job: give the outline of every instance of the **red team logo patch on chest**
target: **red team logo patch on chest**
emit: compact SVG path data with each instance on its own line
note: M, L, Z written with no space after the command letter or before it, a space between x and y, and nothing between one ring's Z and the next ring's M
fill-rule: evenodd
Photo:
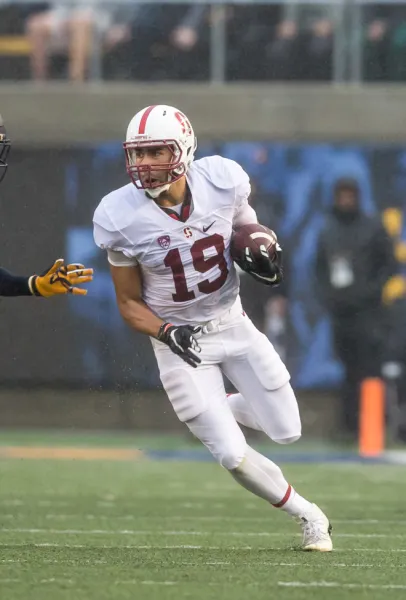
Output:
M191 229L189 227L185 227L183 231L186 238L188 238L192 237L193 233Z
M168 249L169 248L171 244L171 240L169 235L165 235L160 237L157 239L158 244L164 249Z

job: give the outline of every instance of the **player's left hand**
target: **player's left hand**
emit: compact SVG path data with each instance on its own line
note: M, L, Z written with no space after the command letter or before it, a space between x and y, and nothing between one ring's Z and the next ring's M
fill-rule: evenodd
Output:
M270 256L265 246L261 246L259 255L254 256L250 248L246 246L240 267L258 281L266 285L275 286L279 285L283 280L282 257L282 250L279 244L277 244L276 251L276 258Z
M201 359L198 355L201 351L200 345L198 343L195 336L199 336L201 333L201 327L188 325L177 326L170 323L164 323L161 327L158 334L157 339L162 342L168 345L171 350L191 366L195 368L201 363Z
M47 297L64 294L83 295L87 295L87 290L75 286L90 282L93 278L93 269L89 268L85 268L83 264L74 264L64 265L64 259L57 259L52 266L40 275L34 275L30 278L29 283L30 288L33 294L38 296Z

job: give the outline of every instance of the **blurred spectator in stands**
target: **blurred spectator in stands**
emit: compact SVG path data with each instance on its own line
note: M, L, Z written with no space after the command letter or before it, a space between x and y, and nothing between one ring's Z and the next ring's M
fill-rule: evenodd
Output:
M209 23L210 11L207 6L198 4L189 8L180 21L170 33L169 37L173 62L176 66L176 78L184 80L207 80L209 77L209 56L210 52L209 41Z
M167 80L207 80L209 73L209 41L208 8L204 5L186 5L140 4L132 20L120 29L121 40L107 48L110 54L108 58L107 77L131 79L146 81Z
M345 369L345 379L341 393L342 427L347 434L355 436L358 426L359 383L367 376L380 376L383 347L385 336L385 310L382 303L382 294L385 284L396 271L392 243L379 218L363 215L361 211L358 184L353 180L341 180L336 184L332 214L328 218L319 238L316 262L316 284L321 302L331 314L335 350Z
M268 62L266 79L279 80L330 80L332 75L333 37L333 21L331 13L331 6L321 4L316 6L296 6L285 7L285 15L275 28L273 39L267 46L266 53Z
M282 6L277 4L267 5L236 5L228 7L226 28L227 36L227 80L241 80L260 81L267 78L267 58L265 49L272 39L273 33L282 18Z
M333 36L334 34L332 21L328 18L320 18L312 23L305 48L308 62L307 79L314 81L328 81L332 79L333 53Z
M387 334L385 338L385 342L382 368L381 373L386 383L387 389L387 405L388 423L394 438L405 443L406 443L406 337L405 333L406 327L406 284L404 281L404 291L402 297L398 298L393 304L389 306L388 312L389 316Z
M382 3L377 5L366 6L363 10L365 25L365 29L363 77L365 81L406 81L406 6Z
M132 17L138 6L127 6L117 9L105 6L96 10L93 4L89 4L84 0L77 0L72 8L53 5L50 10L42 11L29 17L26 26L26 30L32 46L31 61L32 76L34 80L45 80L49 78L49 60L51 55L68 53L69 59L68 75L70 80L80 82L85 80L94 43L98 43L105 35L107 45L117 44L122 41L126 31L121 27L121 23Z
M299 79L303 60L301 44L301 40L299 36L299 29L295 21L291 20L285 20L278 24L275 29L274 39L268 46L266 52L268 61L266 79L287 81Z
M364 79L368 81L386 81L389 77L388 62L388 55L390 44L390 33L389 22L385 19L375 19L367 24L366 37L364 45Z

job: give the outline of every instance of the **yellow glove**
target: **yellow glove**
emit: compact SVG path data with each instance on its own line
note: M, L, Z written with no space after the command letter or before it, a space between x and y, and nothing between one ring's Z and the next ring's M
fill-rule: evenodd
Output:
M389 279L384 286L382 295L384 304L391 304L396 300L400 298L405 297L406 293L406 282L405 278L401 275L395 275Z
M93 269L89 268L85 268L83 264L74 264L64 265L64 259L57 259L51 268L50 268L41 275L33 275L29 280L29 287L32 294L37 296L48 297L64 294L87 295L87 290L73 286L88 282L93 279Z

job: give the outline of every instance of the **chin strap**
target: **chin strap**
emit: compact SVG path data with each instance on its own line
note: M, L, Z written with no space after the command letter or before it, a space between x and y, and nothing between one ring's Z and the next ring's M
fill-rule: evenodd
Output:
M162 193L168 191L170 187L171 184L168 183L163 186L155 188L150 189L146 189L144 190L147 197L151 199L155 199L159 197Z

